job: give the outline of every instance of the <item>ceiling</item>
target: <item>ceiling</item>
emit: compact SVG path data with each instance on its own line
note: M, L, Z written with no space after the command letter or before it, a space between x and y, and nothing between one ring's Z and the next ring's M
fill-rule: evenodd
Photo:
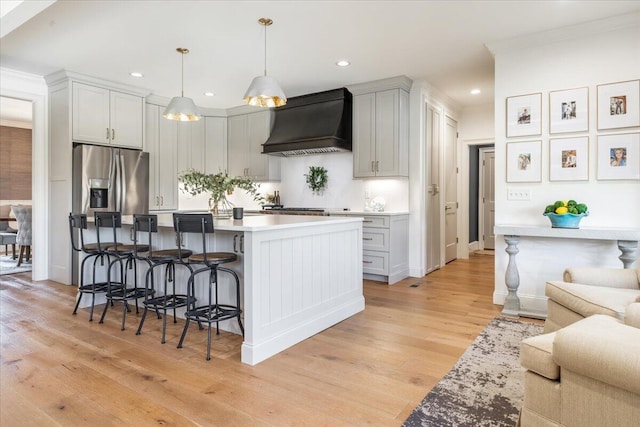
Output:
M275 23L267 29L267 72L276 78L289 97L404 74L414 80L424 80L444 93L461 107L485 104L493 101L494 66L492 56L484 44L640 10L639 1L294 1L44 1L31 18L20 15L21 25L14 23L20 7L35 6L36 0L31 0L18 5L0 18L0 26L18 26L0 39L0 66L43 76L62 69L148 89L151 93L168 98L179 95L181 65L177 47L187 47L192 52L184 57L184 90L200 107L227 108L242 104L242 98L253 77L262 74L264 58L264 28L257 22L260 17L270 17ZM341 68L334 64L341 59L350 60L351 66ZM132 71L143 72L144 78L130 77ZM470 95L472 88L481 88L481 95ZM214 97L204 96L204 92L214 92Z

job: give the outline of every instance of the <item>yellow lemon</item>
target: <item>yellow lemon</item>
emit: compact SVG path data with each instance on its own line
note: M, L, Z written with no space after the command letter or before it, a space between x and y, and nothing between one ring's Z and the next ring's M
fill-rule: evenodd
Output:
M555 211L556 214L564 214L568 213L568 208L564 206L560 207L558 207Z

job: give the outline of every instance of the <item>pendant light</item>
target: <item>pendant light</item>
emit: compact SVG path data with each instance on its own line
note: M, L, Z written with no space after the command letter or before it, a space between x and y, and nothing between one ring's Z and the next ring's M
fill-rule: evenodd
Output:
M274 78L267 76L266 57L267 59L267 44L266 37L267 27L273 23L272 19L262 18L257 21L266 28L264 37L265 45L264 76L255 77L245 94L244 100L247 104L260 107L278 107L286 104L287 100L284 92Z
M162 116L170 120L185 121L198 121L201 117L197 107L192 99L184 97L184 55L190 52L187 48L177 48L176 51L180 53L182 58L182 65L181 96L173 97Z

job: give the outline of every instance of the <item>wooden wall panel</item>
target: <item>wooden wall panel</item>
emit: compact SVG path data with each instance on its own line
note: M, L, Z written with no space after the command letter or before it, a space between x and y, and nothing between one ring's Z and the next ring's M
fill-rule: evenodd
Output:
M0 200L32 200L32 130L5 126L0 126Z

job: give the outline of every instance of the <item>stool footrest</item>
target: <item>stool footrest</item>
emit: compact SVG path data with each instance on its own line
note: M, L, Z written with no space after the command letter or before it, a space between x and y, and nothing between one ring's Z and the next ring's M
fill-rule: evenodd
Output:
M220 321L231 319L239 317L242 311L238 307L229 305L217 304L216 305L197 307L195 309L189 310L185 313L185 317L198 322L211 323L216 323Z
M173 294L171 295L154 297L154 298L143 301L143 304L150 309L171 309L176 308L183 307L194 304L196 301L195 297L188 298L187 295L179 294Z
M143 298L147 296L154 296L154 290L147 290L144 288L124 288L119 287L111 290L110 294L107 294L107 299L120 300L126 299L127 300L134 299Z

